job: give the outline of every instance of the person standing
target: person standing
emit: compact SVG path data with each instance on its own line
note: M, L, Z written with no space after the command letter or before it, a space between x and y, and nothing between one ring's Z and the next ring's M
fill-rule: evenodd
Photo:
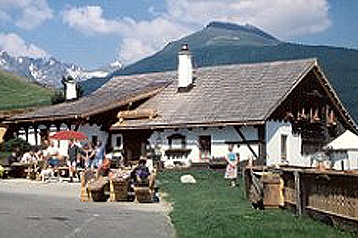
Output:
M228 164L227 165L225 173L225 179L229 179L231 181L231 185L232 187L236 186L236 182L238 170L238 166L239 158L238 154L234 153L233 150L234 145L229 145L228 151L229 149L229 151L226 157L225 157L227 161Z
M87 169L93 169L95 156L95 152L93 148L92 143L88 142L83 147L82 152L81 150L82 161L84 161L86 170Z
M79 148L75 143L73 139L72 138L69 142L68 151L68 159L67 164L69 167L70 180L72 183L74 175L76 172L77 161L79 153Z
M95 156L94 167L97 168L101 167L103 163L105 156L105 149L104 145L99 139L95 147Z

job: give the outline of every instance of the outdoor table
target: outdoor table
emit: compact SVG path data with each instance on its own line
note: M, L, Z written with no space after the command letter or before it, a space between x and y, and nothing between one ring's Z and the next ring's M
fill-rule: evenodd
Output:
M29 163L15 162L10 165L11 171L11 176L12 176L16 178L26 178L27 174L27 169L28 169L35 164L33 163Z

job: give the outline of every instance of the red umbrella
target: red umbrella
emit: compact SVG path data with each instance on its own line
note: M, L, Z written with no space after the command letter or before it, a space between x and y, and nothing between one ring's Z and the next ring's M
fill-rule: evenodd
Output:
M63 140L68 140L72 139L77 140L83 140L87 139L87 135L81 132L69 130L65 131L60 131L56 133L51 136L50 135L50 139Z

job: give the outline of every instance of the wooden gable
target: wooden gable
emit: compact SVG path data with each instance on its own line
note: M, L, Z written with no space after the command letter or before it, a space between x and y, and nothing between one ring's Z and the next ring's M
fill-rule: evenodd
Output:
M318 66L315 66L295 85L279 106L274 111L270 116L268 120L282 120L292 122L293 134L300 134L302 138L302 153L307 154L315 152L319 150L326 144L333 140L347 129L357 132L356 125L342 104L329 83L325 77L321 72Z

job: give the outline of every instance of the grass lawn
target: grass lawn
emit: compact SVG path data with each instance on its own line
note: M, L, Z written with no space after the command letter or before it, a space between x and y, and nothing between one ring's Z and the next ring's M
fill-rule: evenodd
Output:
M301 237L338 237L342 238L349 237L357 237L358 234L344 232L319 222L306 217L297 216L290 212L285 210L275 209L269 209L261 211L251 209L251 203L245 198L243 185L235 187L230 187L228 181L223 180L223 175L210 171L162 171L159 177L161 191L167 193L166 201L171 202L173 206L173 211L169 213L177 233L177 238L208 238L251 237L259 238L262 237L282 238ZM197 184L182 184L179 177L184 174L192 174L197 180Z
M1 90L0 99L0 110L7 110L23 108L34 106L42 106L51 104L51 97L54 93L52 89L45 88L34 83L27 82L25 79L6 72L0 71L0 92Z

